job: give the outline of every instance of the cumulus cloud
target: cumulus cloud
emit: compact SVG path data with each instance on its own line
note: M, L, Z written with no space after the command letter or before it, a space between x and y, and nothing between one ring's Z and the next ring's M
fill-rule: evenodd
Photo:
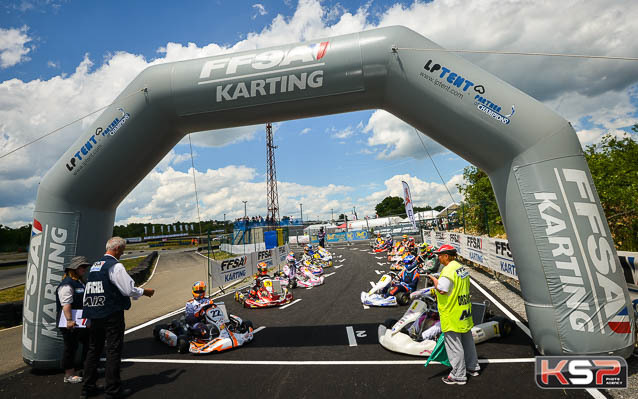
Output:
M5 69L13 66L19 63L27 61L31 59L26 55L32 50L25 45L33 39L27 35L28 27L24 26L23 27L6 29L0 28L0 67Z
M156 222L168 222L176 220L197 220L197 212L194 186L191 169L187 172L176 171L171 165L163 169L159 167L149 174L118 207L116 219L118 223L147 222L152 220ZM266 216L265 180L252 168L240 165L232 165L221 168L195 172L199 197L200 213L202 220L213 219L222 220L225 213L228 221L244 216L244 205L242 201L247 201L247 212L249 216ZM325 186L310 186L291 182L279 181L278 186L280 215L296 215L299 203L303 203L305 213L317 215L329 215L331 206L336 208L343 194L352 191L351 187L330 184ZM169 154L161 164L170 164L175 162L175 155Z
M389 196L394 196L403 198L403 192L402 181L407 182L410 188L410 192L412 196L413 206L418 207L424 207L428 205L432 207L449 205L452 201L450 193L455 202L460 202L461 197L456 186L458 184L462 184L464 180L462 174L455 175L448 180L445 184L434 182L428 182L409 174L400 174L392 177L384 181L384 188L374 192L358 201L361 206L361 215L375 215L375 206Z
M378 110L372 114L363 130L365 132L370 134L367 141L368 146L374 147L380 149L377 158L382 159L395 159L409 157L419 159L427 158L427 153L423 147L425 145L430 154L433 155L447 151L446 149L426 136L421 135L422 143L414 128L386 111Z

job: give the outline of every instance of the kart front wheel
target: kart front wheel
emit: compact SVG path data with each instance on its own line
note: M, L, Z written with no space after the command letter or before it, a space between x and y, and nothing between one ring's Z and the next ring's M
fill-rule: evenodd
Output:
M177 340L177 345L178 353L182 354L187 353L189 352L189 348L190 344L186 336L179 336Z
M253 323L249 320L243 320L238 329L238 332L244 334L242 333L246 333L251 329L249 328L253 328Z
M386 328L390 329L396 324L398 320L396 319L386 319L383 323L383 324Z
M404 292L398 292L396 296L397 303L401 306L403 306L408 305L410 301L410 295Z

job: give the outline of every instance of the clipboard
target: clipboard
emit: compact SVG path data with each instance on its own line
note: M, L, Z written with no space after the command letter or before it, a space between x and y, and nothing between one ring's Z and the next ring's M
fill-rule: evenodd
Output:
M72 309L71 312L72 319L75 321L75 328L87 328L90 323L88 319L82 318L82 309ZM62 312L59 320L58 327L61 328L67 328L67 322L66 318Z

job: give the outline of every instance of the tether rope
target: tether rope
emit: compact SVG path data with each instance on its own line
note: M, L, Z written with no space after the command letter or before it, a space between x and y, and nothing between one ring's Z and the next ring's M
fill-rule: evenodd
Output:
M413 128L423 147L431 161L437 173L450 197L452 201L452 203L456 203L450 192L447 186L438 169L422 139L421 135L419 133L416 128Z
M602 56L596 55L574 54L549 53L537 52L523 52L511 51L489 50L478 50L456 49L428 48L404 48L393 46L391 50L395 51L399 50L420 51L429 51L452 52L464 53L485 54L511 55L534 56L562 57L571 58L601 59L612 60L638 61L638 57L614 56Z
M198 220L199 228L199 235L201 238L202 234L201 221L199 205L198 196L198 192L196 182L196 178L194 162L192 146L191 138L191 134L189 132L188 139L189 137L189 141L191 160L192 168L193 172L193 176L195 192L197 211Z
M59 131L92 115L115 104L115 101L95 110L60 127L55 129L54 130L39 137L34 140L16 148L0 156L0 160L1 159L19 150L37 142L42 139L51 135ZM146 92L148 88L143 88L124 97L117 101L121 101L132 96L141 92Z

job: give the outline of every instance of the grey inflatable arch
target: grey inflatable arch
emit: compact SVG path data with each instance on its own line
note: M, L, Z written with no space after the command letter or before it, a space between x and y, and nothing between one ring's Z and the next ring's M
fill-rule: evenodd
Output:
M627 288L604 215L576 134L569 123L535 100L458 56L442 51L407 51L400 48L440 48L434 43L404 27L390 27L304 43L153 66L141 73L47 173L39 187L35 209L24 303L23 358L35 367L57 367L61 353L61 339L55 329L55 289L66 265L75 254L94 259L102 255L106 239L111 235L117 205L186 133L368 109L385 109L489 173L517 265L531 331L538 350L544 354L614 354L627 357L633 349L634 325Z

